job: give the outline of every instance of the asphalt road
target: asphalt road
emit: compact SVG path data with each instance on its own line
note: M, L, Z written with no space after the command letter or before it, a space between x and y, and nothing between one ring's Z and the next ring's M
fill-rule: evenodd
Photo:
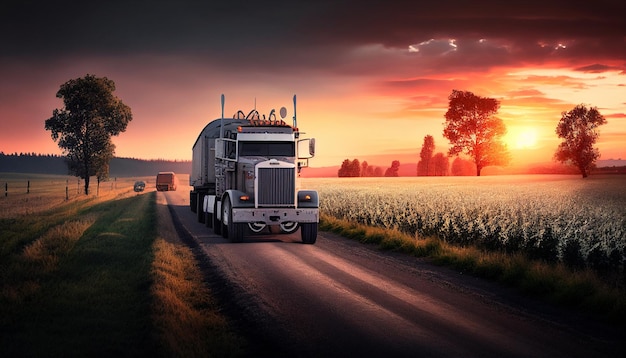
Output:
M345 357L361 356L372 357L624 357L624 333L564 310L524 297L505 287L430 264L425 260L379 251L375 248L320 231L316 245L301 244L299 232L289 235L267 235L249 236L241 243L233 244L198 222L189 208L188 191L181 190L176 192L156 193L165 196L175 220L196 243L206 257L212 276L212 285L220 291L220 298L227 311L259 346L259 356Z

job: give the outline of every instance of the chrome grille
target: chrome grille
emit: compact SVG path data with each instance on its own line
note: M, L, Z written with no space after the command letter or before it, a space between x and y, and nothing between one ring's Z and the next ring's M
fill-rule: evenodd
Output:
M258 206L295 206L295 183L294 168L258 168Z

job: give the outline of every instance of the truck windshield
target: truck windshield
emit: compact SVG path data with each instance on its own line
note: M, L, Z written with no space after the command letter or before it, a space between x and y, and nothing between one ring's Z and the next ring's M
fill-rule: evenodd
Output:
M270 157L274 156L287 157L295 157L295 147L294 142L265 142L247 141L239 142L239 156L259 156Z

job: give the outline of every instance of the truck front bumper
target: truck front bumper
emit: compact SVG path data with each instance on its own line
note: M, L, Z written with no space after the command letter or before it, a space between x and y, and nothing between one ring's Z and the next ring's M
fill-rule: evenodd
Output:
M319 222L319 208L254 208L232 208L232 218L233 222L246 223L264 223L268 225L280 224L288 222L307 223L315 223Z

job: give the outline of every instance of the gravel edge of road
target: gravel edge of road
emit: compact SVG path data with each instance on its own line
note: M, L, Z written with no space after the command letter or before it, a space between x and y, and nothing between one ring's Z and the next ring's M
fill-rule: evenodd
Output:
M282 329L273 322L268 322L267 319L255 320L255 310L244 302L246 293L242 292L232 285L229 281L216 267L204 253L200 244L186 228L180 219L173 206L168 204L168 208L176 231L182 242L190 248L207 285L209 286L211 293L217 301L221 309L220 313L226 317L229 323L233 325L236 332L239 332L249 345L245 348L248 353L258 358L284 356L293 356L290 349L277 349L275 342L276 332ZM275 333L271 335L266 333L270 331Z

